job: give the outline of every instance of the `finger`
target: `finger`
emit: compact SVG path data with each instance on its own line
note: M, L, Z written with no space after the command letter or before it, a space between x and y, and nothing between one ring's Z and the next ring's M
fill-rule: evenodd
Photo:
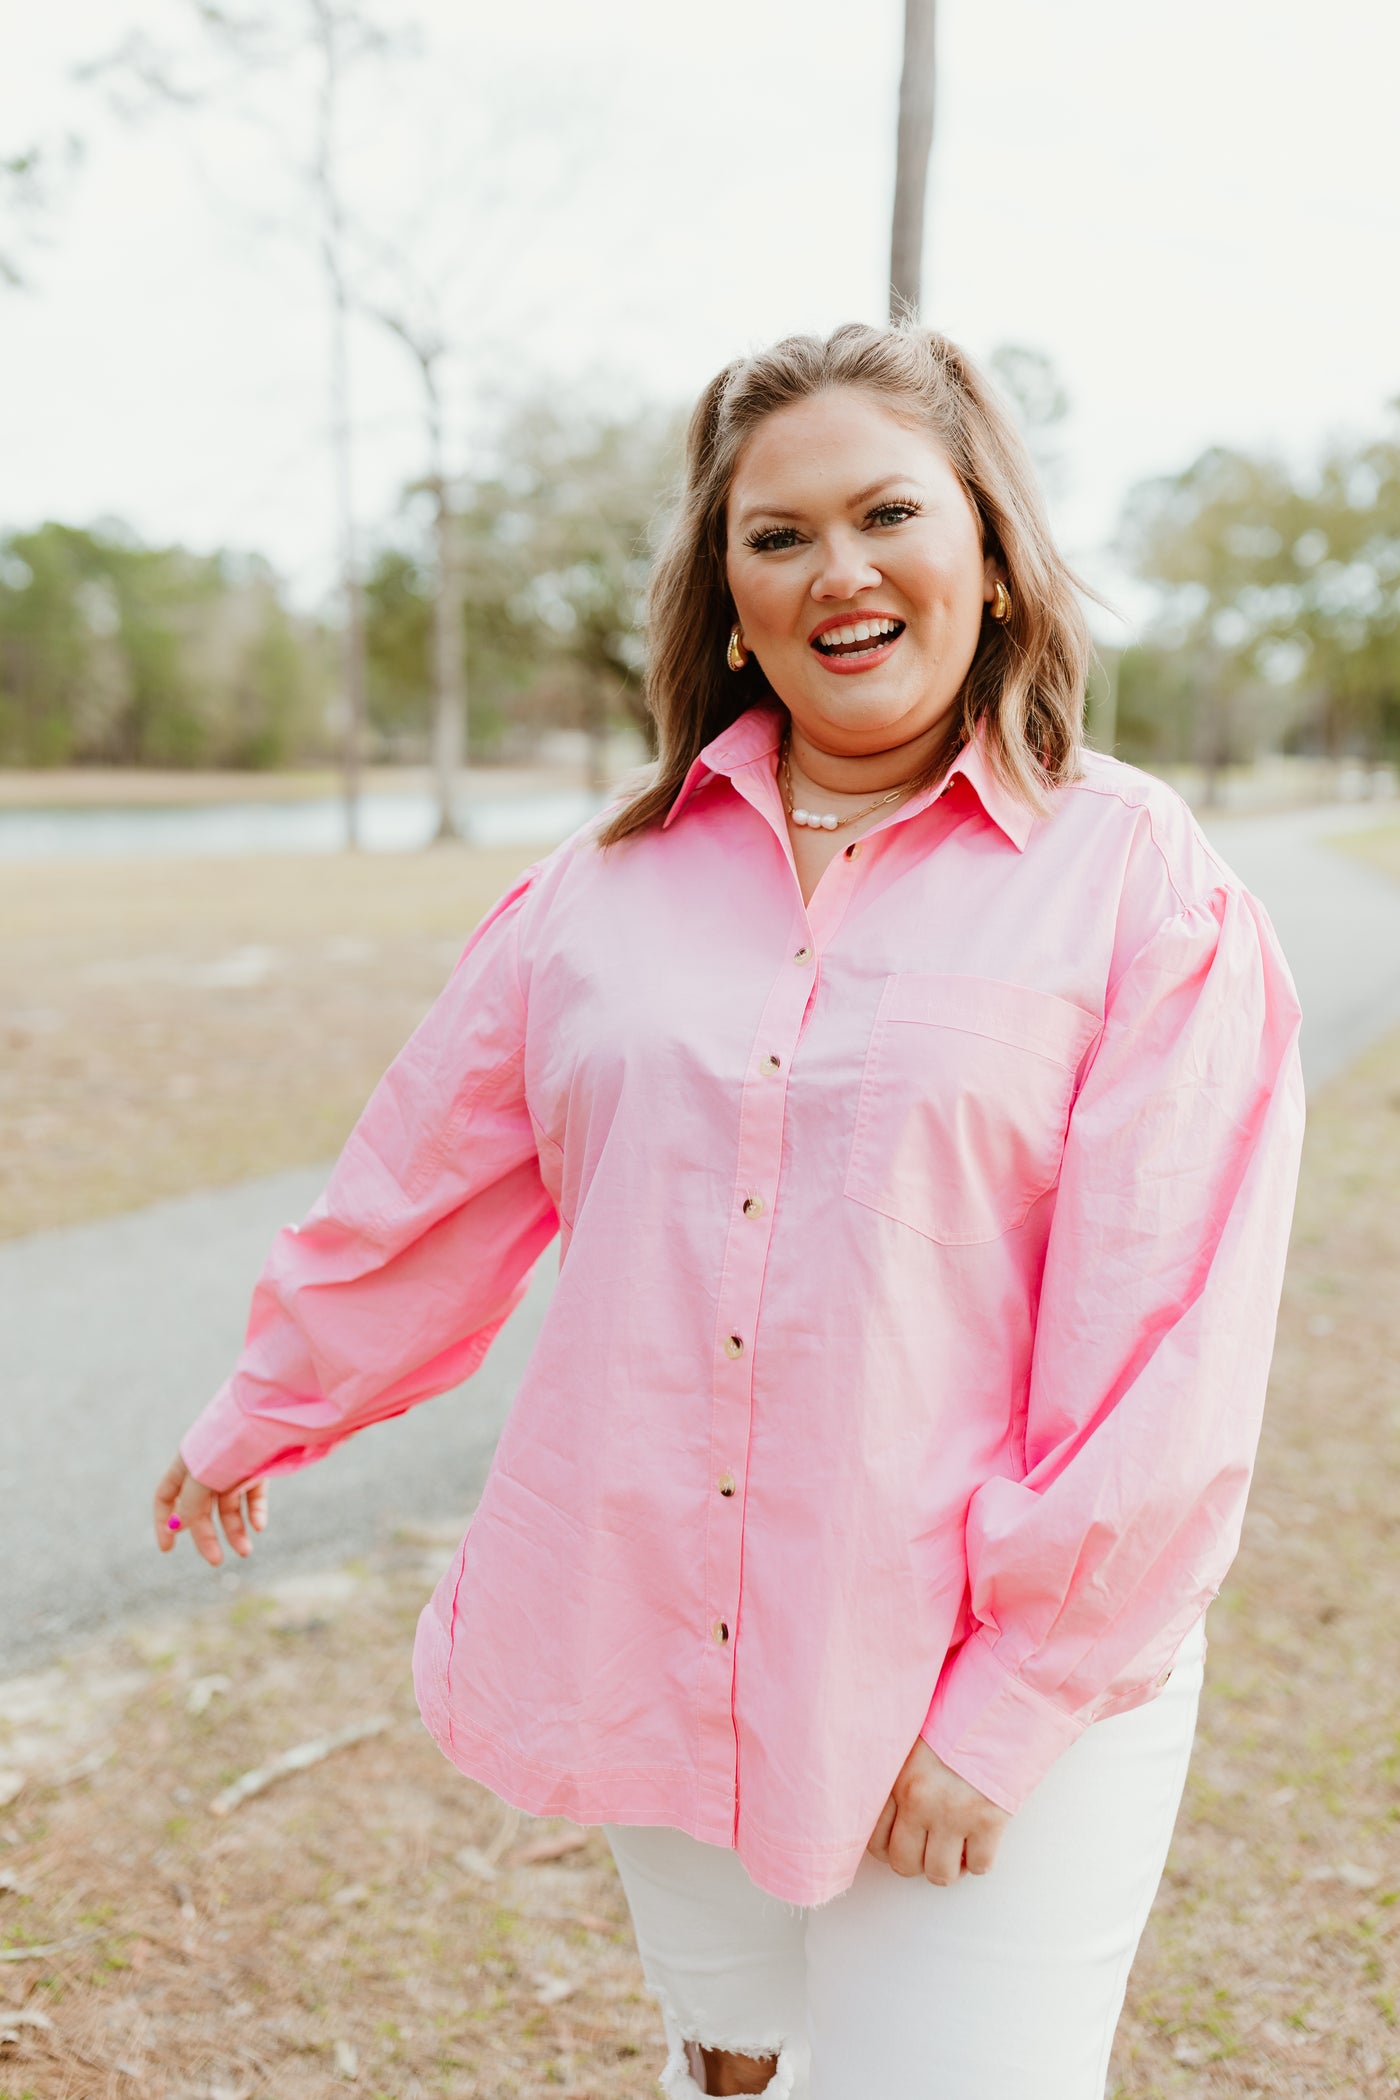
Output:
M242 1491L236 1488L219 1494L216 1498L216 1506L229 1544L240 1557L248 1557L253 1550L244 1516Z
M253 1484L247 1491L248 1514L250 1522L254 1530L261 1531L265 1528L268 1521L267 1484L264 1480Z
M157 1547L164 1554L174 1549L179 1530L170 1528L170 1519L178 1497L187 1475L187 1469L178 1454L159 1479L153 1497L153 1523Z
M988 1872L995 1862L1002 1835L1001 1827L989 1829L980 1829L967 1837L965 1850L966 1868L969 1873L979 1875Z
M888 1862L893 1871L905 1878L916 1878L923 1870L928 1834L922 1826L912 1822L901 1814L896 1814L889 1838L888 1851Z
M220 1566L223 1556L213 1518L213 1492L191 1477L186 1480L177 1503L177 1511L201 1556L212 1566Z
M960 1836L948 1837L941 1833L935 1835L930 1832L921 1864L925 1879L938 1886L950 1886L959 1879L962 1871L963 1844Z
M888 1855L888 1840L896 1813L896 1805L892 1794L887 1800L868 1842L867 1851L877 1859L886 1859Z

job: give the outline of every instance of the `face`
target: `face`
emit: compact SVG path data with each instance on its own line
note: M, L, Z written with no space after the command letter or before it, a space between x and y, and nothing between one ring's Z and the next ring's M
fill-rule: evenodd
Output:
M807 740L834 754L857 756L902 745L935 727L954 704L976 652L986 605L1002 570L983 552L978 515L937 439L903 421L870 392L840 387L797 402L764 419L740 455L727 510L727 576L745 643Z

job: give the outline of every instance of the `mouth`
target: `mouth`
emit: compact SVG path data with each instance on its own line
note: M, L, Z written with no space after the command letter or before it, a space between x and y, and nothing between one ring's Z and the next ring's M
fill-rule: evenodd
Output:
M863 670L887 659L905 630L905 623L889 615L871 614L860 618L838 617L825 623L809 637L809 647L830 669L845 671Z

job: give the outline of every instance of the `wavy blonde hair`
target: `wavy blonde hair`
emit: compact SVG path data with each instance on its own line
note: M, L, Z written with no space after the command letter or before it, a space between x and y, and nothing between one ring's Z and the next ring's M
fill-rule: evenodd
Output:
M741 450L769 414L828 389L858 386L940 443L979 517L984 552L997 556L1007 577L1012 610L1003 624L987 618L962 691L957 728L924 777L936 778L960 744L985 722L989 760L1006 785L1039 814L1048 813L1048 790L1077 777L1083 738L1083 704L1092 648L1075 578L1054 544L1034 468L1014 420L984 375L950 339L908 323L884 328L849 322L824 339L800 334L725 367L703 391L689 421L678 507L650 579L646 702L657 727L658 763L597 836L604 848L661 822L701 749L755 703L777 699L754 657L736 675L724 655L735 612L726 574L727 502Z

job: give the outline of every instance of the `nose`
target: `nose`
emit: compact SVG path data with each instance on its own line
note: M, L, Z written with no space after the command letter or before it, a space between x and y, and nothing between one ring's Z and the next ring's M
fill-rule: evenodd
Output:
M819 562L811 587L812 598L820 602L851 600L861 591L879 585L882 580L881 571L870 561L868 544L861 535L843 531L823 538L819 546Z

